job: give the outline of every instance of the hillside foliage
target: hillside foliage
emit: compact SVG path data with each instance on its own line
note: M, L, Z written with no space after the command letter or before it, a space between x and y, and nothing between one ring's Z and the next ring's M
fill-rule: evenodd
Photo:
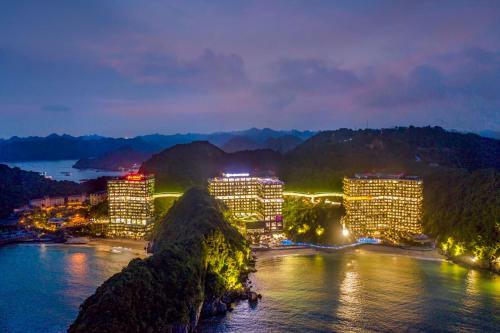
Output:
M341 219L345 212L342 206L333 206L322 201L313 203L309 200L299 199L286 199L284 204L283 213L285 223L284 227L287 237L294 242L303 242L317 244L332 245L345 243L351 240L342 236L342 230Z
M376 130L372 129L360 130L343 129L320 132L284 155L265 151L242 152L227 154L208 143L197 143L172 148L156 155L144 164L144 171L156 172L158 188L183 190L192 185L206 185L207 178L219 175L225 171L246 171L256 174L265 172L279 176L285 183L286 189L307 192L342 191L342 178L362 172L403 173L420 176L424 182L424 221L427 234L441 240L450 238L466 252L494 252L499 242L498 234L498 174L500 167L500 141L471 134L450 132L438 127L409 127ZM314 208L312 212L289 206L285 208L285 214L292 214L294 226L289 235L295 239L323 241L310 232L298 235L299 225L302 220L316 221L321 220L321 210Z
M82 189L81 185L68 181L55 181L45 178L34 172L25 171L18 168L11 168L0 163L0 219L8 217L13 209L27 204L30 199L46 196L67 196L65 195L80 193Z
M249 257L249 250L243 237L226 221L218 203L203 189L191 189L176 201L165 217L155 228L152 239L154 255L144 260L135 259L122 271L109 279L91 296L81 305L80 313L68 332L185 332L194 330L203 301L215 297L221 296L224 291L242 288L241 274L245 271Z
M500 258L500 173L492 169L482 169L471 172L460 170L450 170L427 177L426 192L424 199L424 215L423 220L425 232L436 237L440 247L451 256L458 256L464 254L472 254L489 264L496 258Z

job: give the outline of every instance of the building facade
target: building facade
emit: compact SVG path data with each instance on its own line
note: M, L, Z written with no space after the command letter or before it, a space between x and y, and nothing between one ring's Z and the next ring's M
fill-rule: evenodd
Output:
M382 237L390 240L394 240L403 235L413 235L422 233L421 221L423 198L423 181L417 177L400 174L395 175L379 174L357 174L353 177L345 177L343 181L344 196L343 201L346 211L345 224L355 236Z
M105 201L107 198L107 192L105 191L98 191L100 192L95 192L90 194L89 197L89 202L91 206L94 206L100 203Z
M64 206L65 204L65 198L63 197L46 197L42 198L34 199L30 200L29 204L31 207L44 208L48 208L60 206Z
M71 195L67 197L67 205L77 206L79 205L83 205L87 200L87 195L85 194L80 194L76 195Z
M136 239L143 238L146 233L151 230L154 220L154 180L154 175L130 174L122 178L109 180L107 185L108 193L110 223L108 229L108 234L111 236L123 237Z
M283 182L276 178L251 177L248 173L234 174L225 173L222 177L217 177L209 179L208 186L210 194L226 204L236 219L242 220L248 223L247 232L283 231L282 207L283 209ZM254 228L249 226L259 226Z

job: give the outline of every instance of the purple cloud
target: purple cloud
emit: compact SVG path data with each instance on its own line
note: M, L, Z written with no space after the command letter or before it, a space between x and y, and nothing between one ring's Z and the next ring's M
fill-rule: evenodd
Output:
M5 120L0 125L2 135L27 135L63 131L79 134L100 130L102 134L131 135L152 131L171 132L195 130L207 131L254 126L260 127L325 129L340 127L387 126L413 124L419 125L436 124L463 130L500 129L500 39L500 3L496 1L289 1L215 2L189 1L149 2L88 0L84 5L60 0L45 2L29 0L1 3L0 9L0 111ZM54 106L54 101L61 105L71 105L71 112L48 112L46 106ZM21 127L12 126L27 116L33 121Z

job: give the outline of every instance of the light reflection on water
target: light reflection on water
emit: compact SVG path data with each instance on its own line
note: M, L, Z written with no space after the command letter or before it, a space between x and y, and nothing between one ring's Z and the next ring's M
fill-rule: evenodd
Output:
M44 244L23 244L19 245L5 246L0 249L0 332L10 333L45 332L43 333L64 332L77 314L79 305L89 296L94 293L96 287L127 265L129 261L137 256L133 251L124 251L120 254L112 253L109 246L91 246Z
M0 162L0 164L5 164L11 167L19 167L20 169L42 173L46 173L47 176L51 176L55 180L65 180L77 182L88 179L93 179L104 176L119 176L124 174L124 172L112 171L106 171L90 169L76 169L72 167L78 160L56 160L54 161L36 161L14 162Z
M245 302L240 303L233 312L222 318L215 318L202 323L202 332L329 332L404 331L421 332L434 331L489 332L500 326L500 277L489 273L471 270L451 263L420 260L402 256L388 255L363 251L349 253L284 256L259 260L257 266L258 271L253 277L255 289L264 296L257 306L251 307ZM12 333L23 332L63 332L75 317L79 306L104 280L122 269L136 254L126 251L120 254L110 253L110 246L73 246L40 244L7 246L0 249L0 332Z
M254 308L250 308L246 302L241 302L232 313L224 317L205 320L202 324L202 332L336 332L396 331L427 332L431 331L492 332L500 326L500 277L491 273L471 270L451 263L418 259L402 256L382 254L365 251L357 251L349 253L321 254L305 256L291 256L262 259L257 264L257 271L252 279L256 290L263 294L263 300Z

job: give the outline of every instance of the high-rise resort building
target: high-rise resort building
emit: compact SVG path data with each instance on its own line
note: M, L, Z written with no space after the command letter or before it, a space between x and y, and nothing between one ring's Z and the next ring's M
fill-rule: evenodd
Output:
M357 174L353 177L343 179L344 200L343 200L346 211L345 224L355 236L381 237L386 239L395 241L401 237L422 233L421 221L423 196L423 181L415 176L406 176L402 174L391 175L371 173L367 174Z
M224 173L221 177L217 177L209 179L208 184L209 191L211 195L225 203L231 211L235 218L246 222L246 228L248 233L258 233L279 231L283 231L283 220L282 216L283 198L283 182L276 178L264 177L255 177L251 176L247 173Z
M109 180L107 185L108 193L110 222L108 230L108 234L112 236L131 238L137 239L143 237L153 226L154 201L153 197L154 193L154 184L155 180L153 175L134 174L130 174L120 178Z

